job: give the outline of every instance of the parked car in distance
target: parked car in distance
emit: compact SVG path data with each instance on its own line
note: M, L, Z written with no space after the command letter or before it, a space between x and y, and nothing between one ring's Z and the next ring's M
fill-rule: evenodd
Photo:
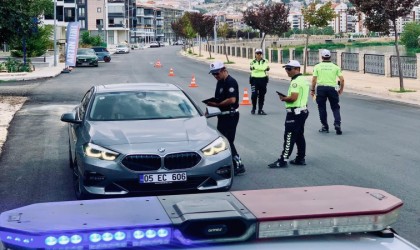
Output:
M157 42L151 42L149 45L150 48L153 48L160 47L160 44Z
M129 49L128 45L122 44L118 45L117 45L116 49L116 53L129 53L130 51L130 47Z
M92 47L92 48L95 52L98 57L99 62L100 61L109 62L111 61L111 55L107 48L105 47Z
M128 83L93 86L84 96L81 102L70 112L62 115L61 121L68 123L69 165L73 172L74 190L78 199L90 198L90 196L103 197L107 196L189 192L224 191L231 189L233 178L233 163L228 141L207 122L207 118L220 114L220 109L217 111L208 109L205 115L188 95L176 85L167 83Z
M176 41L172 44L175 45L183 45L184 44L182 40L177 40L179 41Z
M83 66L93 66L98 67L98 57L95 52L92 48L80 48L77 50L76 61L76 67Z

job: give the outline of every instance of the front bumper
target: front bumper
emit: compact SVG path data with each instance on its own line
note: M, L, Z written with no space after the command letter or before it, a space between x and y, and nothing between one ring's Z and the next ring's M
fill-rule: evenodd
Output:
M199 163L192 168L184 169L167 170L164 168L152 171L133 171L124 166L121 162L123 157L121 156L115 161L105 161L80 155L76 158L81 160L77 162L81 173L83 173L83 188L85 193L95 195L111 196L118 195L139 195L193 192L197 192L211 190L227 190L231 187L233 178L233 166L230 151L227 150L215 156L209 157L203 157ZM140 183L140 174L147 174L175 173L186 172L187 176L187 181L156 183Z

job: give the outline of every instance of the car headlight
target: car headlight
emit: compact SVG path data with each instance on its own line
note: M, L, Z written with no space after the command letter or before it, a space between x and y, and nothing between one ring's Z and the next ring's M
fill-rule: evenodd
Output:
M224 138L220 137L218 138L207 146L201 150L205 156L210 156L218 154L218 153L228 149L228 143Z
M86 156L96 158L103 160L111 161L115 160L118 156L119 155L118 153L104 148L94 144L90 143L84 145L84 154L85 152Z

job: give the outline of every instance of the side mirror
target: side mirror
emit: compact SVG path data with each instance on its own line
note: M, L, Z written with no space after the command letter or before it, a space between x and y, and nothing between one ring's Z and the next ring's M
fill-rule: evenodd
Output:
M214 107L208 106L206 108L206 117L209 118L214 117L220 115L221 115L222 112L221 111L218 107Z
M81 124L82 121L81 120L77 120L75 116L75 113L64 113L61 117L61 121L71 123L77 124Z

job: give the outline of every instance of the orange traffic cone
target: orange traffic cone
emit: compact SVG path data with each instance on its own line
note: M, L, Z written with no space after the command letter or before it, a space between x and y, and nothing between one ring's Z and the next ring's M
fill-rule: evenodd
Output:
M170 68L170 72L169 72L168 76L175 76L174 72L172 68Z
M160 60L157 60L154 65L154 67L159 68L163 67L162 66L160 62Z
M244 88L244 93L242 103L241 101L240 105L251 105L248 94L248 92L247 88Z
M189 86L189 87L193 88L194 87L198 87L198 85L196 83L195 77L193 73L191 82Z

